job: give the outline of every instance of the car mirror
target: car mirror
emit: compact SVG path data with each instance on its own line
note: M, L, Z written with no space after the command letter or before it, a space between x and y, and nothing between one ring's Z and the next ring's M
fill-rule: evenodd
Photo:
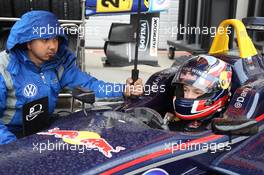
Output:
M84 103L93 104L95 101L95 93L93 91L78 87L78 88L73 89L72 94L73 98L77 99Z
M258 128L257 121L253 120L243 119L234 119L220 118L216 118L212 120L212 130L215 134L232 135L238 135L247 136L256 134L258 132Z

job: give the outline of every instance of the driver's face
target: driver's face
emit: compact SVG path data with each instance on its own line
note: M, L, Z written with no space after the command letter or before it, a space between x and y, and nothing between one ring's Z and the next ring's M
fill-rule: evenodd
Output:
M204 94L205 94L205 92L199 89L189 85L183 85L184 94L184 98L189 99L195 99Z

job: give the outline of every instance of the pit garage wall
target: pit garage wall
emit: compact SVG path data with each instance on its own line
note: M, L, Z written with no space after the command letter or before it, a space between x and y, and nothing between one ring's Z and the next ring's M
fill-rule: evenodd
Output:
M247 17L248 10L249 0L238 0L237 2L237 6L236 19L242 20L243 18Z
M110 28L110 25L115 22L120 23L129 23L130 21L130 15L115 15L111 16L94 16L89 18L86 22L86 47L89 48L103 48L104 44L104 40L108 37L108 33ZM175 26L177 26L178 22L178 10L179 0L170 0L170 7L167 12L161 12L160 17L160 21L159 42L159 49L165 49L168 47L167 44L167 40L170 39L176 39Z
M102 48L104 47L105 39L107 39L110 27L112 23L129 23L130 21L130 15L114 15L112 16L95 16L91 17L87 20L86 21L86 28L85 43L87 48Z
M114 15L112 16L97 16L91 17L85 22L87 22L86 27L86 47L89 48L103 48L104 44L104 39L106 39L107 38L111 23L116 22L125 23L129 23L130 19L130 15ZM179 0L169 0L170 2L170 7L167 12L161 12L160 16L160 20L159 43L159 49L167 49L167 40L176 40L177 33L176 35L177 28L176 27L178 24L179 1ZM237 10L236 17L237 19L241 19L247 16L247 11L249 0L238 0L237 3Z
M177 34L176 30L177 32L178 20L179 2L179 0L170 0L170 7L167 12L161 12L160 15L160 22L159 41L159 49L168 49L167 40L176 40Z

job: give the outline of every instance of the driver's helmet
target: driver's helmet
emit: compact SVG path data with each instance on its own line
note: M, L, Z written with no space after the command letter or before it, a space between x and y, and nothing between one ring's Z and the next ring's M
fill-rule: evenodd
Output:
M211 116L217 112L221 111L227 102L229 98L232 73L231 66L225 62L213 56L203 55L193 57L184 63L179 69L172 81L172 86L175 86L175 92L173 100L173 104L176 117L185 120L201 120ZM188 85L201 90L205 93L195 99L190 99L184 98L183 85Z

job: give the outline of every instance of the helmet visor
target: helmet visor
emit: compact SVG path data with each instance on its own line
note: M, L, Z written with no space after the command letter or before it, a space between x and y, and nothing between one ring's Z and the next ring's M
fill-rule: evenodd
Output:
M174 85L178 83L184 84L192 86L201 90L205 93L211 93L217 84L218 80L219 79L209 74L207 74L203 71L199 70L195 68L187 67L183 67L175 76L173 80L172 79L172 84Z

